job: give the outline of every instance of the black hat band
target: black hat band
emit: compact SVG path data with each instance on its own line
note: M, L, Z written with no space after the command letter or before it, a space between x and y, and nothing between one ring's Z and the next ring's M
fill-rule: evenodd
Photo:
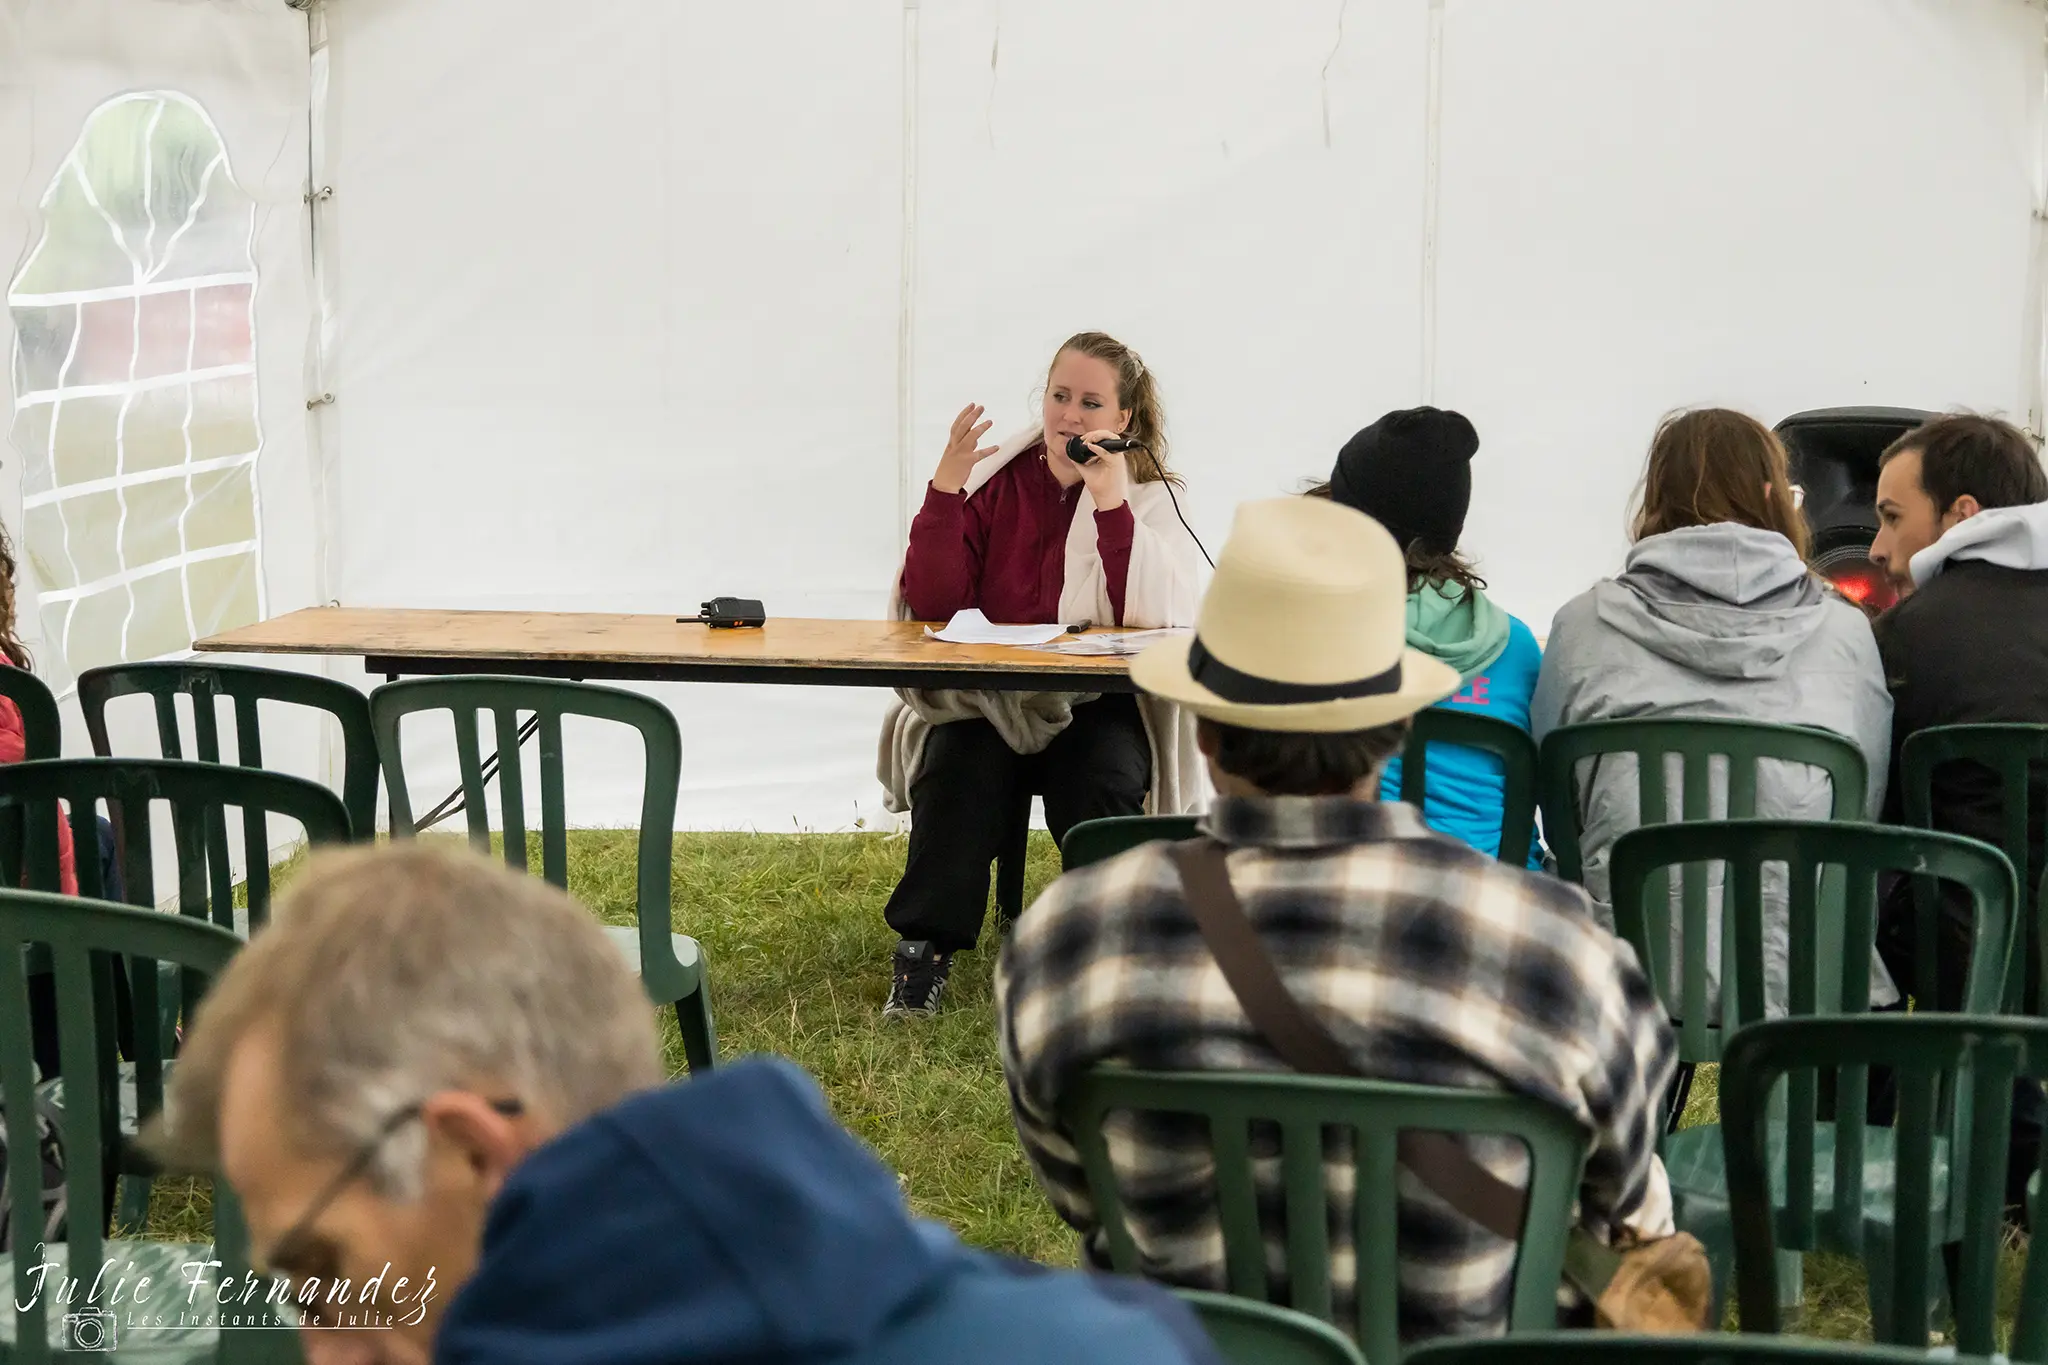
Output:
M1198 636L1192 641L1188 656L1189 673L1194 681L1225 701L1247 705L1293 705L1360 698L1398 692L1402 684L1402 658L1398 656L1390 668L1371 677L1328 684L1302 684L1269 679L1240 671L1214 658Z

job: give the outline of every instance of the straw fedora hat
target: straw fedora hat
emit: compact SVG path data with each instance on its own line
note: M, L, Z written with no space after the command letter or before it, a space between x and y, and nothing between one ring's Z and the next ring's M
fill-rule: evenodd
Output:
M1406 718L1457 691L1461 676L1443 662L1406 645L1406 566L1401 552L1386 529L1362 513L1328 500L1296 497L1251 502L1240 506L1199 610L1195 636L1155 645L1133 661L1131 674L1138 687L1216 722L1255 730L1330 733L1368 729Z

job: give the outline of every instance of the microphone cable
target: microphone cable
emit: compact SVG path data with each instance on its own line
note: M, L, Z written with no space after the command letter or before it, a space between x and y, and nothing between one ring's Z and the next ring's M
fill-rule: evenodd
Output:
M1161 483L1165 486L1177 517L1189 535L1193 539L1212 571L1215 569L1215 562L1198 536L1192 529L1182 514L1172 488L1171 480L1162 474Z

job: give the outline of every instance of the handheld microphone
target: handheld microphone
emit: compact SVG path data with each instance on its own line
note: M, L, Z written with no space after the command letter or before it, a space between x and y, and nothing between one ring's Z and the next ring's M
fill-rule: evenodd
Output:
M1177 497L1173 493L1173 480L1167 479L1161 482L1171 500L1175 515L1213 570L1214 561L1186 521L1180 510ZM1096 457L1081 436L1070 437L1066 447L1067 458L1077 464L1087 464ZM1122 437L1104 438L1096 444L1106 451L1119 452L1144 448L1139 441Z
M1066 456L1076 464L1087 464L1097 457L1081 436L1070 437L1066 447ZM1103 450L1117 452L1140 448L1140 443L1128 438L1114 437L1104 439L1096 443Z

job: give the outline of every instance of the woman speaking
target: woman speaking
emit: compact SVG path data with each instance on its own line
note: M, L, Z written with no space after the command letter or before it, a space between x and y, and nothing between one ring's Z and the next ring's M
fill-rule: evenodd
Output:
M913 619L942 621L971 606L997 622L1149 628L1192 625L1199 598L1200 552L1174 495L1157 386L1138 354L1104 333L1071 336L1055 353L1046 378L1041 420L1000 445L980 446L991 425L978 404L961 411L910 531L898 609ZM1010 841L1037 793L1056 841L1081 820L1142 812L1177 813L1199 802L1201 769L1190 726L1171 705L1126 694L904 691L884 730L880 772L892 809L912 814L906 869L885 910L886 922L899 934L885 1016L929 1015L940 1001L954 953L975 946L988 900L990 864ZM1067 454L1071 438L1082 438L1092 458L1078 463ZM1128 452L1104 447L1112 437L1132 442Z

